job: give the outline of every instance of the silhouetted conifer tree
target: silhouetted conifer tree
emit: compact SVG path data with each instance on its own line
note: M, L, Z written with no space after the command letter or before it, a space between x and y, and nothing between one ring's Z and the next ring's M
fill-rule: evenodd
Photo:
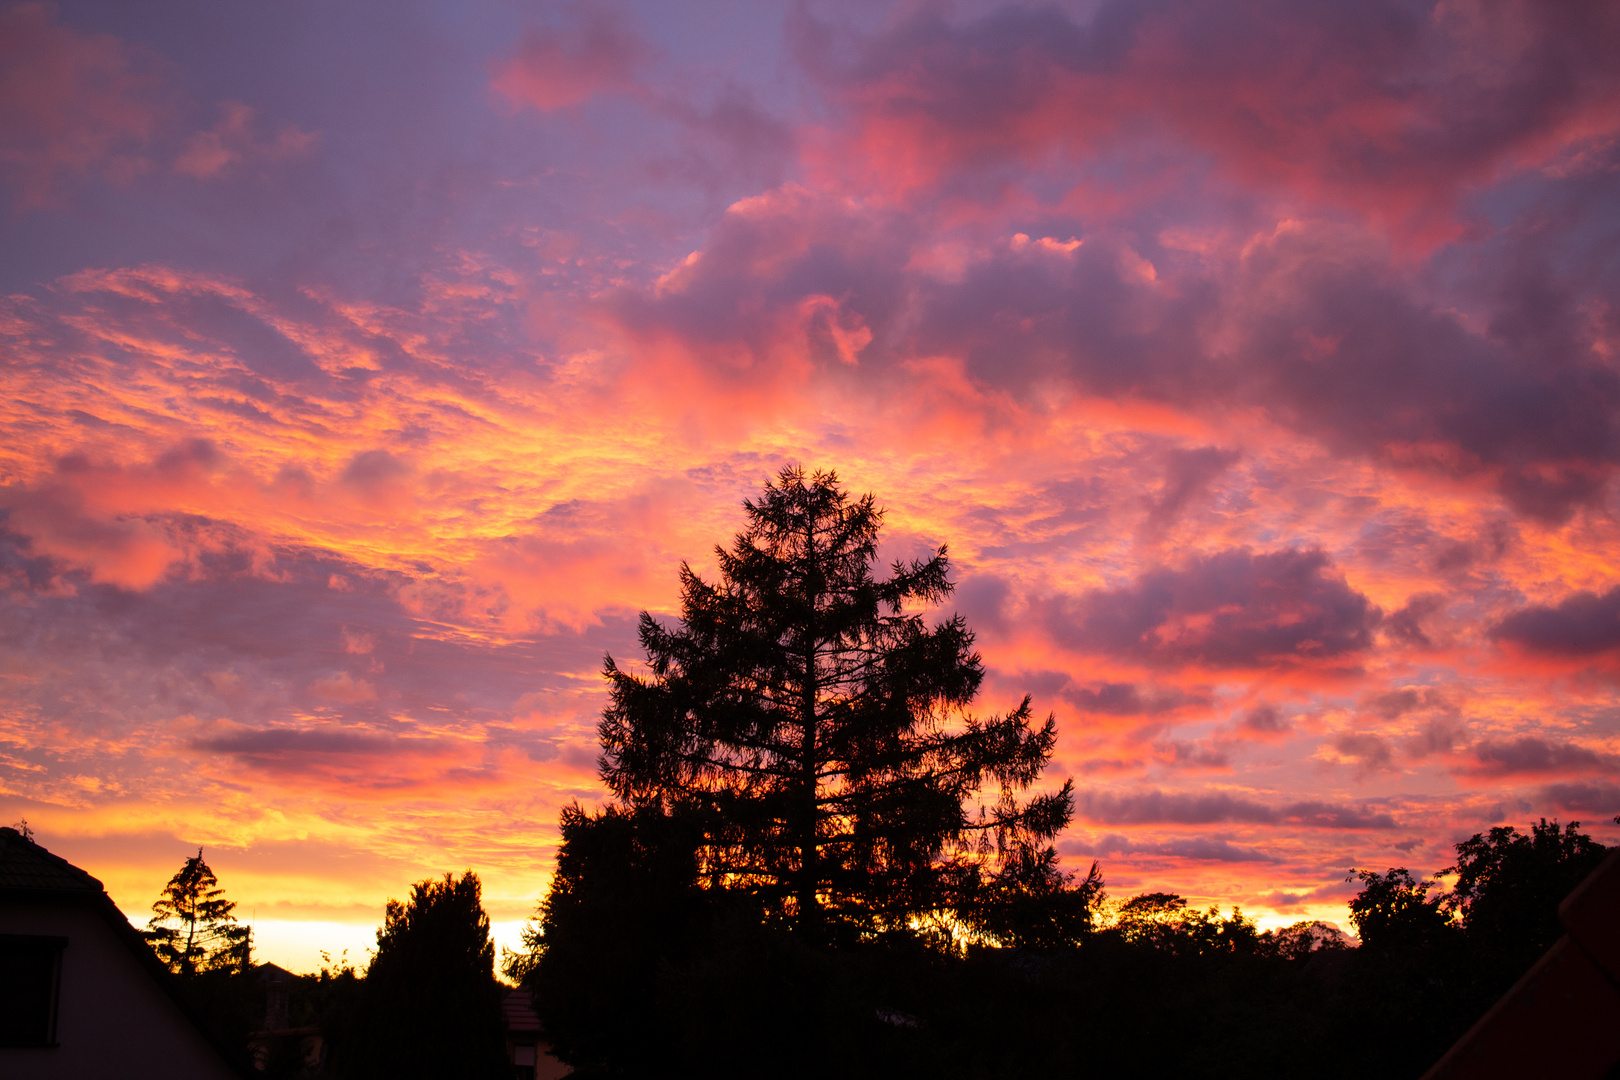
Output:
M871 495L852 501L833 474L786 468L758 499L744 502L748 524L729 550L718 548L719 582L705 582L687 565L681 567L682 616L669 628L642 612L639 631L652 676L632 675L606 660L612 695L600 725L603 778L626 805L692 806L714 823L699 850L698 874L712 887L747 890L810 942L909 926L919 917L956 915L986 882L1015 887L1070 818L1071 787L1019 801L1052 756L1056 722L1033 723L1029 698L1006 715L979 720L965 711L979 690L983 667L960 615L931 626L907 606L935 604L951 594L946 550L873 576L882 515ZM997 793L987 806L968 808L988 781Z
M494 949L477 876L469 870L458 879L451 875L414 883L408 901L388 900L384 924L377 932L378 947L362 983L354 1029L342 1054L341 1073L358 1078L434 1077L449 1080L481 1080L512 1075L505 1054L499 986L493 975Z
M234 917L235 902L228 900L199 848L197 856L189 858L167 884L152 908L153 914L144 935L162 961L178 974L188 977L205 971L236 972L246 971L251 961L251 928L239 924Z

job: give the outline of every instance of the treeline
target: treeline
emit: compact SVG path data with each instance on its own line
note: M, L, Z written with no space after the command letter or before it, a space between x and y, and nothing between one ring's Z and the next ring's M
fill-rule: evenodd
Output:
M575 807L565 813L557 874L527 938L532 952L506 958L505 972L528 988L554 1051L581 1077L848 1076L945 1077L1169 1075L1196 1077L1361 1076L1371 1058L1390 1077L1419 1076L1560 936L1556 906L1607 853L1574 822L1496 828L1458 844L1448 890L1403 868L1362 872L1349 912L1361 945L1325 923L1306 923L1263 933L1239 911L1197 910L1175 894L1151 893L1111 901L1098 866L996 915L1005 947L969 943L969 930L938 925L814 945L763 910L745 891L708 888L694 876L702 832L677 814L613 808L592 814ZM159 898L148 935L208 1022L254 1059L267 1078L509 1077L489 923L474 873L418 882L405 901L389 901L374 956L362 972L342 961L290 979L276 992L199 851ZM266 1016L273 993L284 994L284 1013Z
M1362 889L1349 906L1361 947L1325 924L1307 923L1263 934L1239 911L1193 910L1177 895L1152 893L1109 904L1099 871L1031 900L1003 926L1014 947L964 946L948 927L920 928L818 946L764 915L743 891L705 888L695 874L697 829L660 810L583 812L566 813L557 876L541 908L532 954L514 969L528 984L554 1051L582 1076L905 1076L952 1077L1150 1075L1206 1077L1363 1076L1372 1060L1389 1077L1420 1076L1558 937L1557 903L1602 860L1606 849L1572 823L1497 828L1458 844L1450 891L1399 868L1358 874Z

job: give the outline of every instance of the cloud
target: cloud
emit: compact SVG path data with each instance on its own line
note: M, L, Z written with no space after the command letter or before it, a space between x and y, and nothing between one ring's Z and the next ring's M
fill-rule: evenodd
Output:
M1370 250L1334 228L1283 223L1271 237L1248 248L1229 309L1246 349L1239 380L1250 380L1246 394L1295 430L1312 432L1333 449L1443 474L1492 476L1502 496L1524 516L1555 524L1602 493L1620 453L1615 420L1620 378L1593 353L1594 340L1565 321L1549 336L1544 313L1534 332L1515 331L1516 306L1533 302L1555 308L1579 302L1580 287L1553 280L1545 267L1504 270L1523 279L1497 283L1505 304L1493 324L1480 333L1451 313L1428 303Z
M194 739L192 745L199 749L250 757L277 757L289 754L355 754L371 756L384 756L397 747L396 741L383 736L363 731L298 728L253 729L241 728Z
M940 9L922 8L870 38L846 37L841 51L830 29L800 15L801 58L849 113L852 130L835 151L864 172L908 189L947 184L968 174L1035 168L1051 152L1082 160L1127 145L1161 140L1189 144L1211 156L1221 171L1240 180L1447 236L1444 218L1459 194L1503 165L1540 160L1596 130L1612 132L1617 79L1606 58L1620 36L1620 20L1600 5L1577 8L1437 8L1432 14L1393 2L1356 7L1258 2L1219 6L1190 0L1146 7L1121 1L1103 5L1083 23L1051 7L1001 7L975 20L951 23Z
M254 132L256 111L242 102L228 101L220 106L221 118L212 129L196 133L188 140L174 163L174 171L197 179L208 180L227 174L248 163L274 164L309 153L317 138L291 124L283 124L273 138L262 138Z
M1225 740L1217 739L1206 742L1170 740L1155 744L1155 750L1168 754L1167 766L1178 770L1201 771L1205 770L1230 771L1232 766L1230 752Z
M1084 713L1120 716L1129 715L1154 715L1172 711L1190 704L1205 704L1207 700L1174 688L1140 687L1136 684L1104 682L1090 686L1068 684L1058 691L1061 697Z
M898 359L885 335L903 314L906 297L905 268L915 223L793 184L733 203L710 231L706 244L658 279L651 289L621 288L606 298L606 316L645 353L666 365L683 358L689 367L716 377L714 392L748 390L757 408L761 389L786 381L792 386L817 371L849 372L875 362L887 367Z
M407 483L414 471L410 465L389 450L379 448L362 451L353 456L340 474L340 482L362 500L374 505L393 508L400 506L410 493Z
M1573 812L1588 812L1610 818L1620 809L1620 785L1604 781L1595 782L1551 784L1541 789L1540 798L1560 809Z
M884 561L950 543L962 588L927 619L963 613L980 634L990 710L1028 688L1063 720L1053 769L1088 785L1074 834L1113 832L1110 881L1210 898L1340 903L1351 890L1307 895L1358 852L1425 835L1431 854L1493 813L1575 808L1610 833L1617 683L1562 673L1620 658L1607 570L1620 435L1614 15L1546 5L1109 2L1079 7L904 7L873 32L818 23L790 1L614 16L614 5L465 18L368 20L340 5L285 5L199 27L164 9L132 22L107 5L5 7L3 95L0 99L0 199L49 209L1 220L0 359L0 797L71 832L184 828L238 841L303 834L389 855L396 888L423 861L478 868L515 910L543 890L559 804L594 799L602 654L636 662L635 612L671 616L683 559L712 577L711 547L739 527L739 502L786 460L833 467L891 508ZM265 873L262 896L352 888L338 876L314 884Z
M734 196L737 191L756 191L779 186L794 164L798 131L792 123L771 113L752 92L729 82L710 103L701 105L669 93L656 96L652 103L659 114L680 123L687 134L681 151L649 164L648 175L660 182L682 180L699 185L714 197Z
M151 169L147 147L171 113L153 60L109 34L84 35L52 21L52 9L44 3L19 3L0 8L0 173L15 189L14 202L19 209L47 208L60 203L64 184L95 175L119 183Z
M1356 777L1361 780L1377 772L1391 769L1393 752L1390 742L1378 734L1367 732L1349 732L1335 736L1330 742L1340 761L1347 761L1353 764Z
M1030 406L1049 401L1054 386L1119 402L1158 402L1196 413L1251 409L1337 453L1454 480L1482 477L1522 516L1554 525L1602 497L1620 461L1620 378L1603 360L1602 330L1581 315L1604 289L1596 277L1561 279L1527 256L1491 272L1489 318L1471 317L1428 296L1378 240L1331 219L1283 219L1244 237L1228 237L1195 258L1162 240L1143 257L1144 241L1108 231L1069 242L1031 242L1027 234L942 245L933 218L939 208L864 204L793 184L732 205L701 247L648 288L625 288L607 297L604 315L641 350L706 374L715 393L765 385L798 386L834 371L872 387L927 360L952 359L986 398L1007 395ZM1206 447L1173 458L1147 527L1162 527L1226 461L1227 451ZM1393 624L1396 635L1424 634L1425 600Z
M1163 485L1151 505L1148 517L1149 527L1161 529L1172 523L1189 502L1204 491L1213 481L1238 461L1241 455L1236 451L1207 446L1190 449L1175 448L1170 452Z
M1348 661L1370 648L1380 610L1336 573L1324 551L1290 550L1257 554L1248 550L1233 550L1191 560L1184 567L1147 570L1131 585L1054 599L1045 605L1045 626L1059 643L1078 650L1134 658L1163 668L1195 663L1217 668L1248 668Z
M1467 776L1498 778L1516 776L1574 775L1620 768L1620 760L1611 755L1601 754L1573 742L1555 742L1534 736L1526 735L1510 740L1482 740L1470 748L1476 764L1461 767L1455 771Z
M1439 716L1431 719L1420 729L1401 741L1402 749L1411 757L1419 760L1435 754L1449 754L1463 734L1463 726L1455 717Z
M1263 703L1247 711L1239 725L1242 730L1265 737L1282 734L1290 730L1290 726L1274 705Z
M356 679L348 672L340 672L333 675L318 679L311 683L310 690L318 697L347 704L351 704L373 700L377 697L375 687L365 679Z
M1222 837L1200 837L1180 838L1163 841L1141 841L1117 834L1110 834L1095 840L1073 839L1064 841L1057 846L1062 854L1075 857L1094 857L1147 855L1183 859L1196 862L1231 863L1274 863L1280 861L1276 856L1253 847L1237 845Z
M1355 885L1341 881L1336 881L1325 885L1299 892L1276 891L1264 894L1257 900L1260 905L1280 912L1296 911L1317 905L1344 903L1358 893Z
M1385 720L1395 720L1415 711L1434 709L1454 711L1448 700L1437 689L1430 687L1405 687L1401 689L1381 692L1366 699L1363 704L1372 713Z
M62 485L36 490L0 490L0 505L6 512L5 527L27 539L33 552L72 564L91 568L92 579L131 589L143 589L160 580L184 554L160 523L138 518L107 518L88 512L72 488Z
M1209 824L1229 822L1272 824L1292 824L1312 828L1361 830L1394 828L1394 819L1386 813L1310 800L1272 805L1222 792L1200 794L1150 789L1120 794L1087 789L1076 793L1076 811L1082 818L1105 824L1128 825L1159 824Z
M496 65L492 86L514 104L548 112L581 104L599 92L630 89L637 67L646 57L649 50L638 34L616 13L593 6L576 26L542 31L530 28L524 32L515 54Z
M1319 828L1356 830L1373 829L1391 829L1397 827L1394 818L1388 813L1311 800L1307 800L1286 805L1283 810L1283 820L1296 824Z
M1255 801L1223 793L1202 794L1166 792L1152 789L1119 795L1097 791L1081 791L1076 798L1076 811L1087 819L1109 824L1139 824L1158 823L1203 824L1231 821L1276 821L1277 815L1273 809Z
M1620 585L1600 594L1586 590L1570 594L1554 605L1530 605L1510 613L1489 629L1489 636L1494 640L1519 647L1530 653L1567 658L1594 657L1620 649Z
M1406 603L1388 615L1383 624L1384 632L1397 642L1405 646L1427 648L1433 645L1424 623L1445 608L1445 598L1441 593L1425 592L1410 596Z
M952 595L951 603L953 608L965 617L969 625L978 633L1003 634L1009 628L1006 612L1012 596L1011 583L1006 579L993 573L975 572L963 577Z
M181 567L209 558L246 556L253 563L263 558L249 533L234 524L176 510L173 503L204 502L227 463L211 439L192 438L166 448L152 460L127 464L94 461L76 452L57 460L55 470L32 484L0 489L0 510L6 511L6 528L28 540L31 550L67 566L88 568L92 580L131 589L147 589Z

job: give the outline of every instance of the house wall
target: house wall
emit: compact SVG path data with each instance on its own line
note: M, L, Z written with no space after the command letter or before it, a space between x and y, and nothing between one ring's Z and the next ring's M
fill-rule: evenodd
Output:
M0 1048L0 1076L8 1080L84 1080L95 1077L116 1077L120 1080L226 1080L237 1076L89 903L47 906L8 901L0 902L0 933L62 936L69 940L62 957L56 1048Z

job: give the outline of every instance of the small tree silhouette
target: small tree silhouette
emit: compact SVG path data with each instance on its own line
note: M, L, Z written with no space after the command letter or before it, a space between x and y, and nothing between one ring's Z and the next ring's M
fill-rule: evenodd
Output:
M238 924L233 914L235 903L228 900L199 848L197 856L188 859L167 884L154 905L145 936L161 960L179 975L190 976L205 971L245 971L251 963L251 928Z

